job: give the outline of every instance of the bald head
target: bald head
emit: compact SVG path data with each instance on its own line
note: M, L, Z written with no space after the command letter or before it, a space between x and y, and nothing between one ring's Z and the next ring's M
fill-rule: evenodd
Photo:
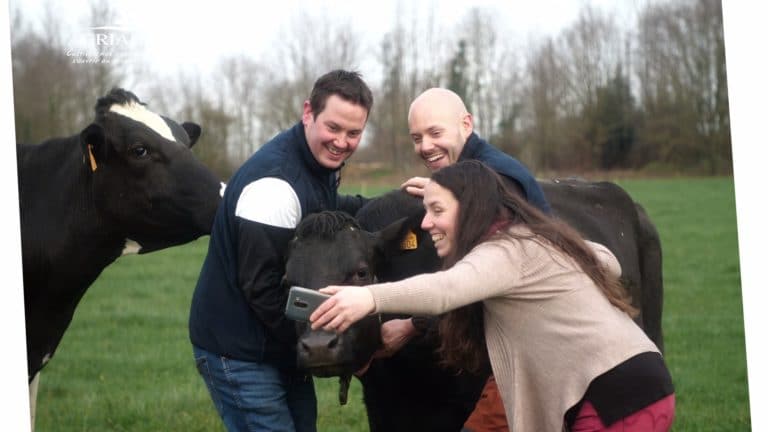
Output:
M423 110L433 111L438 110L444 111L453 117L460 118L469 113L465 105L461 98L454 92L448 89L435 87L427 90L422 93L414 99L410 106L408 115L409 123L414 114L418 115Z
M429 169L433 171L456 162L467 139L473 131L473 120L464 103L458 95L450 90L442 88L431 88L419 95L412 103L409 109L408 120L410 133L417 155L422 158Z

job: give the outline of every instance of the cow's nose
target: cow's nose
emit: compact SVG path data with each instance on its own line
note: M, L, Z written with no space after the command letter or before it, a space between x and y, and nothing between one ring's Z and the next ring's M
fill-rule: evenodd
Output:
M321 343L314 343L307 341L301 341L300 344L301 350L305 352L310 354L314 352L322 351L327 350L333 350L338 344L338 336L334 336L334 337L328 340Z
M339 335L333 332L328 332L323 331L319 332L315 332L309 337L300 338L299 347L300 355L306 356L308 358L320 359L325 358L333 358L337 352L339 347Z

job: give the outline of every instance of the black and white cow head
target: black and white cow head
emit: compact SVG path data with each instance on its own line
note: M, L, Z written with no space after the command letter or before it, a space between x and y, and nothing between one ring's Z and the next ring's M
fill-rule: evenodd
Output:
M193 123L179 123L151 111L131 92L121 89L115 89L97 101L95 121L84 129L80 135L84 161L90 168L92 191L96 208L115 226L124 227L126 238L137 243L139 254L187 242L210 232L220 197L221 184L211 171L195 158L190 150L200 136L201 127Z
M350 285L366 285L377 281L376 275L392 267L392 263L411 256L411 267L424 269L425 265L420 255L426 250L427 256L434 255L434 249L431 244L422 242L427 236L419 228L421 216L403 218L374 233L363 230L354 218L342 212L323 212L306 217L296 230L296 237L291 244L286 266L285 284L317 289L333 284ZM362 368L381 345L380 316L368 316L340 334L312 330L304 323L297 324L299 339L297 345L298 366L317 376L347 376ZM418 236L423 246L417 247L417 239L413 236Z

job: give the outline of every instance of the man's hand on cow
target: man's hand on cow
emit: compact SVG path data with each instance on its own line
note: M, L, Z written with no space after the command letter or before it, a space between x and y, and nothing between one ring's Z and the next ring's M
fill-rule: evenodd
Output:
M410 318L408 319L396 319L388 321L382 324L381 328L382 346L374 355L374 358L383 358L392 356L406 344L418 333Z
M331 298L323 302L310 316L311 327L314 331L321 327L326 331L335 331L339 333L346 331L350 326L375 310L375 303L371 293L366 287L352 286L330 286L319 290L326 294L332 294Z
M424 197L424 188L431 179L424 177L412 177L402 184L401 184L400 188L404 190L408 193L414 196L419 197Z

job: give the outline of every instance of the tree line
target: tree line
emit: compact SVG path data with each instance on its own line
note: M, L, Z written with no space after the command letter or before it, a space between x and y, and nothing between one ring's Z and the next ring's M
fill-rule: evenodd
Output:
M299 120L302 104L318 75L335 68L359 69L367 61L380 79L370 82L376 101L357 160L375 162L391 170L408 171L416 164L407 128L407 111L411 100L429 86L449 87L462 96L475 118L476 132L538 172L585 172L597 170L643 170L651 172L717 175L732 173L729 117L721 2L717 0L679 0L648 3L637 12L631 25L620 24L614 15L586 4L572 23L556 34L523 41L501 23L492 9L477 7L468 10L459 23L448 29L417 12L410 2L396 3L396 21L373 48L362 44L361 32L350 23L299 13L272 45L269 53L258 58L242 54L218 60L210 77L181 72L163 80L138 57L126 62L76 63L55 10L49 10L42 19L42 30L35 30L26 16L12 8L11 37L17 141L32 144L50 137L76 133L91 120L94 101L114 86L143 89L137 93L153 110L201 124L205 132L195 150L200 158L224 178L273 135ZM106 0L95 1L82 19L94 27L112 21L118 14Z

